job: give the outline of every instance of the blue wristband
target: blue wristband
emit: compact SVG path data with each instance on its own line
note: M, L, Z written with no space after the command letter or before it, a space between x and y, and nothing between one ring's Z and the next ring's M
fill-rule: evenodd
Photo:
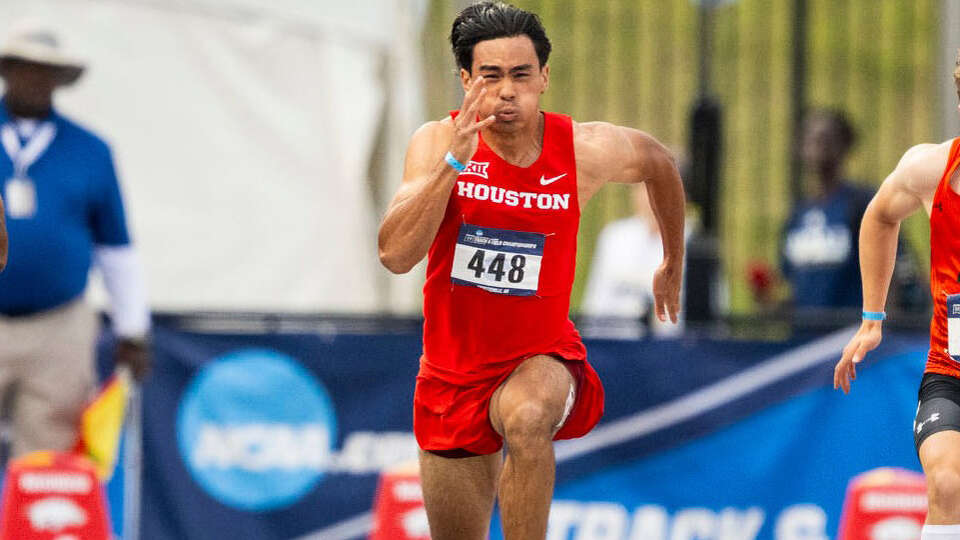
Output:
M881 321L885 320L886 316L885 312L875 312L863 311L862 315L864 320Z
M452 154L449 150L446 154L445 159L448 164L459 172L463 172L467 167L467 166L458 161Z

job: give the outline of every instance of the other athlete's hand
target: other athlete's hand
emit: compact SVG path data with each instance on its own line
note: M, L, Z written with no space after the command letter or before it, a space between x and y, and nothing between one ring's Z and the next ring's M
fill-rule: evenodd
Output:
M477 122L477 116L480 106L486 93L484 77L480 76L475 79L467 90L459 113L453 121L454 127L454 133L451 145L450 151L456 159L462 163L466 163L475 152L478 144L478 132L495 121L495 116L491 115Z
M661 322L666 322L668 316L673 323L677 323L680 309L679 302L682 279L682 264L664 261L656 270L653 280L653 288L656 316Z
M865 320L856 334L845 347L840 361L836 364L834 376L834 389L841 388L845 394L849 392L851 383L856 377L856 365L862 361L868 352L873 350L880 344L882 337L881 322Z

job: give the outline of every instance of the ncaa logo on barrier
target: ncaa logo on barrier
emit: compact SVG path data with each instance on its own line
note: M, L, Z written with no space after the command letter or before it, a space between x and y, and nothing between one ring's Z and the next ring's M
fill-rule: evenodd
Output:
M322 478L330 462L332 446L336 436L336 421L331 400L322 383L294 359L276 351L261 349L242 349L219 357L204 366L189 383L179 407L177 425L179 451L192 476L205 491L220 502L235 508L252 511L271 510L291 505L308 493Z

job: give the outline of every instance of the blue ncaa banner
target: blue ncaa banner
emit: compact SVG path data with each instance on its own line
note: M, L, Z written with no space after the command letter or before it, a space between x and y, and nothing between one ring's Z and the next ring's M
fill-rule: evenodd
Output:
M587 344L591 360L607 389L606 417L588 437L556 444L558 475L549 539L822 539L835 534L845 483L856 473L884 464L917 468L909 433L926 343L921 337L891 335L862 370L849 397L829 389L833 365L852 330L778 343L737 342L696 338L633 341L591 340ZM361 335L296 333L238 334L186 332L158 323L155 334L156 364L143 392L143 475L141 539L341 539L365 537L372 525L371 509L380 472L417 459L411 424L413 388L422 344L415 331Z
M161 326L155 330L156 368L144 390L144 468L141 528L142 539L200 539L204 538L289 539L308 534L350 516L369 513L380 470L416 459L416 444L411 431L411 402L421 343L418 336L216 335L178 332Z

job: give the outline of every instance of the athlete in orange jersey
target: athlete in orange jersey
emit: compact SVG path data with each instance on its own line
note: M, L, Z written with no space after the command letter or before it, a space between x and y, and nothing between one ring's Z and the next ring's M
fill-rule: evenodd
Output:
M863 284L864 320L858 332L846 347L835 369L834 386L849 392L851 382L855 377L855 365L880 343L884 305L894 266L900 222L922 206L930 218L931 264L931 289L934 304L929 355L919 393L919 404L914 426L914 438L920 460L927 477L928 491L928 515L920 540L960 540L960 137L938 144L921 144L908 150L874 197L863 218L860 236L860 261ZM960 97L960 55L953 75Z
M583 436L602 416L603 392L596 374L586 361L586 351L568 316L580 210L606 182L646 183L663 238L664 260L653 280L657 317L676 321L683 264L684 194L673 159L661 144L641 131L599 122L578 123L563 115L542 112L538 103L549 82L549 41L536 15L501 3L483 2L465 8L454 21L451 38L465 95L460 111L443 120L427 123L414 134L407 153L403 181L384 218L379 235L380 259L391 272L406 273L429 253L424 308L424 350L414 398L414 430L418 441L424 498L433 540L486 538L494 501L498 496L506 539L544 539L554 480L553 439Z

